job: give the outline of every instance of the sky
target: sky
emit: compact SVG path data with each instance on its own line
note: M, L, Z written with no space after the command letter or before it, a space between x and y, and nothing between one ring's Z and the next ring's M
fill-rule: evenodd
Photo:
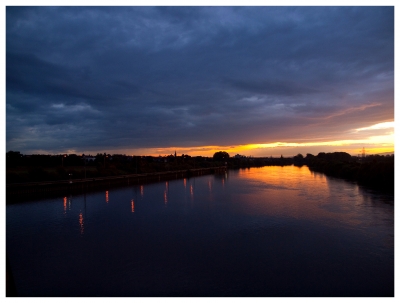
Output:
M89 7L8 7L5 12L6 23L6 150L19 151L24 154L99 153L146 155L188 154L194 156L212 156L215 151L224 150L232 156L238 154L249 156L293 156L297 154L344 151L354 155L361 154L363 146L367 154L394 152L394 6L323 7L231 6L206 6L174 7L169 6Z

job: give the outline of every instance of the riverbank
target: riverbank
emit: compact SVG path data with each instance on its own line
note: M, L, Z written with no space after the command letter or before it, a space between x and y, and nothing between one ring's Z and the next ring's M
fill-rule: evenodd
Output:
M37 194L47 195L59 192L80 192L90 189L102 188L106 185L125 185L134 182L149 182L173 178L180 178L221 168L232 169L269 166L306 165L313 171L319 172L335 177L357 182L362 185L375 189L394 194L394 155L381 156L377 155L372 155L364 157L355 157L343 152L335 152L333 153L320 153L316 156L309 154L305 157L300 154L294 157L281 157L277 158L267 157L260 158L242 157L233 157L221 160L204 157L191 157L186 155L162 157L133 157L113 155L100 155L91 162L86 161L86 158L71 155L65 158L42 156L23 157L19 154L15 160L8 154L6 176L6 184L7 202L15 197ZM63 166L58 166L51 161L63 159Z
M282 157L277 158L267 157L258 158L239 156L222 158L217 156L212 158L199 156L193 157L186 155L179 156L173 155L161 157L145 156L137 156L97 154L96 156L84 155L79 156L74 154L66 155L23 155L18 152L9 151L6 155L6 184L17 183L59 181L92 178L98 178L136 174L144 174L209 168L223 166L227 166L228 168L259 167L271 165L293 165L293 157L286 158Z
M345 153L321 153L316 156L309 155L302 164L306 164L310 170L323 173L327 175L355 182L366 187L388 193L394 194L394 175L394 156L384 156L372 155L360 159L356 159Z
M6 184L6 203L8 204L17 202L27 198L40 197L63 193L68 194L75 193L73 194L94 190L108 186L124 186L132 184L142 183L183 178L189 178L193 176L198 176L207 174L211 174L219 172L225 172L226 168L225 166L219 166L217 167L203 168L184 170L163 172L140 174L135 174L114 176L95 178L74 179L59 181L35 182L18 183Z

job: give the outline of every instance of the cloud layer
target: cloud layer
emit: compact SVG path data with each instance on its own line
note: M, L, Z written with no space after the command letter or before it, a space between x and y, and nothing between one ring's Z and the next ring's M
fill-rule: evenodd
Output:
M73 150L80 152L172 147L191 147L289 142L344 140L350 130L394 120L394 7L6 7L6 148L27 153L41 151L58 153Z

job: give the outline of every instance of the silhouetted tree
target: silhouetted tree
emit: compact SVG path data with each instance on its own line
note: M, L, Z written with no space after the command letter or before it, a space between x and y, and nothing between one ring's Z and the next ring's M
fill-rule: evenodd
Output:
M220 161L224 160L228 160L230 156L229 155L227 152L223 151L219 151L219 152L214 153L213 158L215 160Z
M294 165L298 166L302 166L304 163L304 159L303 155L299 153L299 154L293 157L293 159Z

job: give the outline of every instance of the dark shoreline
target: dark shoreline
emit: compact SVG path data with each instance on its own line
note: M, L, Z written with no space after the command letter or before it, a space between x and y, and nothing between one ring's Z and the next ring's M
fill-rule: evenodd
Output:
M125 175L105 177L96 178L76 179L60 181L35 182L23 183L14 183L6 185L6 204L10 204L25 201L28 199L33 200L47 197L58 196L61 194L81 194L87 192L98 191L101 187L103 191L105 186L109 188L121 187L141 183L148 183L166 180L171 180L224 172L226 171L226 166L221 166L217 167L205 168L153 173Z
M49 179L39 180L35 182L23 182L13 183L16 179L7 173L6 180L6 204L37 197L44 198L60 194L83 193L108 187L123 186L133 184L184 178L234 169L269 166L285 166L290 165L301 166L306 165L311 171L346 180L380 192L394 194L394 155L388 156L373 155L364 157L355 157L343 152L336 152L332 153L320 153L316 156L309 154L305 157L300 154L292 158L228 158L223 161L211 161L205 158L184 158L172 157L166 162L156 162L152 159L137 159L142 162L141 168L136 170L140 173L125 172L120 168L125 167L126 172L132 170L131 163L126 163L126 167L121 164L119 171L115 166L106 170L100 166L91 169L97 171L99 175L91 175L88 170L88 175L86 179L86 167L66 167L68 174L61 181L57 175L47 175ZM11 171L14 166L10 165Z
M307 165L311 171L323 173L326 175L354 182L367 188L368 188L386 193L394 194L395 188L394 156L389 157L377 156L370 156L356 160L352 158L347 159L345 153L322 154L322 153L317 156L309 157L307 160Z

